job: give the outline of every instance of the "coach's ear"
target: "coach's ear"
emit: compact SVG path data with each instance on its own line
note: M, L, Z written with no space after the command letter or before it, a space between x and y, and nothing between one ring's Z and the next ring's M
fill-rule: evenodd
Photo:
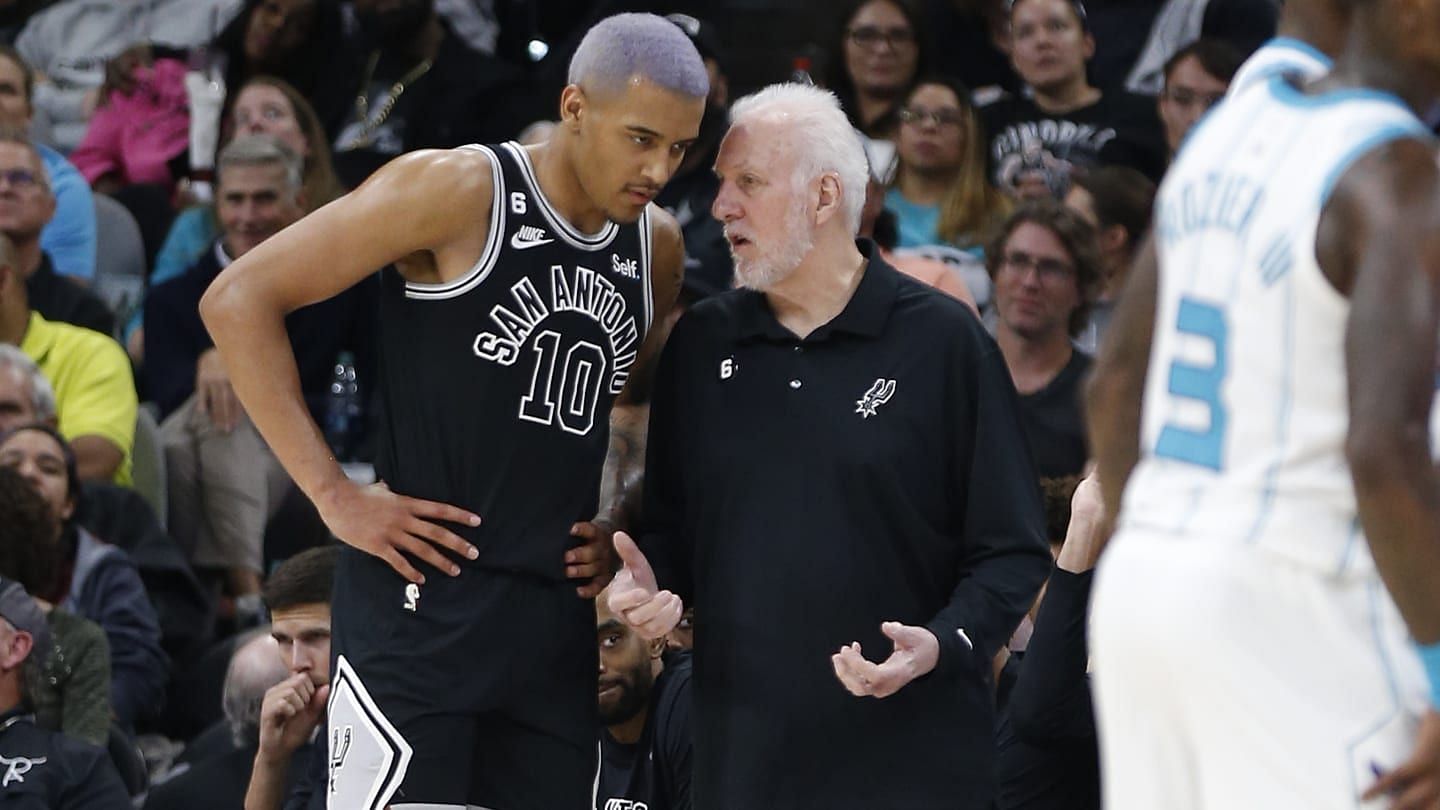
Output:
M836 216L843 216L842 200L844 194L850 191L843 188L841 180L837 173L827 172L820 176L816 203L815 224L819 226L824 225L827 221ZM864 194L865 190L862 186L856 193Z

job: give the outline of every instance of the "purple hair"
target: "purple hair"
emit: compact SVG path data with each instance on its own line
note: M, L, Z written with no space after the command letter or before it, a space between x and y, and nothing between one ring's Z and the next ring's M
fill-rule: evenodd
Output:
M599 22L586 33L570 62L568 81L588 90L601 92L619 90L633 77L638 76L668 90L694 98L703 98L709 94L708 76L703 60L692 42L677 25L659 16L646 13L625 13L609 17Z

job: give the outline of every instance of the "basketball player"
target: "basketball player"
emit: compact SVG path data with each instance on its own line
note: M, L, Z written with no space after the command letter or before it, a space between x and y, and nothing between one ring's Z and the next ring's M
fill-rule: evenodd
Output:
M1430 462L1426 440L1440 319L1440 175L1431 138L1414 114L1440 98L1440 3L1435 0L1348 0L1350 30L1329 77L1303 86L1278 74L1226 100L1184 146L1159 192L1153 236L1124 293L1087 402L1103 493L1120 526L1100 565L1091 612L1105 802L1110 810L1270 808L1435 808L1440 796L1440 479Z
M618 15L598 23L580 43L560 102L561 124L544 144L484 146L414 153L394 161L353 192L273 238L220 275L201 307L245 410L333 532L350 546L338 564L334 597L332 688L328 706L331 808L485 808L564 810L591 806L596 768L596 659L592 603L577 598L565 576L595 576L600 561L563 562L574 531L607 546L644 453L637 435L658 329L678 291L683 253L675 221L650 204L696 138L708 88L703 61L679 27L654 15ZM379 484L363 488L348 481L306 413L282 321L286 312L331 296L391 262L382 277ZM617 405L614 440L622 459L602 477L613 402Z

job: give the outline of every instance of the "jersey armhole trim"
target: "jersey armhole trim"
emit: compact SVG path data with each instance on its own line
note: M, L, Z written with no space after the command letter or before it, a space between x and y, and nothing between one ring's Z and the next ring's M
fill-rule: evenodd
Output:
M585 234L580 231L554 209L542 190L527 150L518 143L512 141L505 143L501 146L512 154L526 183L539 206L542 215L563 240L575 248L587 251L597 251L605 248L613 241L620 228L612 221L607 221L600 231L594 234Z
M466 148L485 153L490 163L492 178L492 201L489 232L481 256L468 272L453 281L439 284L405 282L405 294L407 298L418 300L443 300L457 297L475 288L488 277L501 251L505 229L505 218L504 213L505 185L499 157L488 146L474 145Z
M652 325L655 312L652 258L653 254L653 218L651 214L652 202L642 211L640 227L640 269L643 285L644 327L647 334Z
M1318 211L1323 212L1339 181L1354 163L1370 152L1390 142L1410 138L1433 142L1434 138L1417 119L1413 122L1386 124L1353 146L1338 159L1322 183L1319 192Z

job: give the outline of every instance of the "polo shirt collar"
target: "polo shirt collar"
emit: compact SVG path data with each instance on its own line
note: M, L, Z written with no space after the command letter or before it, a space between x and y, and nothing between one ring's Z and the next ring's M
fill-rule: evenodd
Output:
M873 241L860 239L855 243L867 262L860 281L845 308L834 318L805 338L806 342L821 341L841 332L869 338L877 337L882 333L899 289L899 272L883 261ZM796 337L775 318L764 293L752 290L744 292L739 308L736 337L741 341L764 339L780 341L794 341Z
M56 339L55 331L50 323L41 316L39 312L32 310L30 314L30 318L23 338L20 347L23 352L38 364L43 365L48 352L52 349Z

